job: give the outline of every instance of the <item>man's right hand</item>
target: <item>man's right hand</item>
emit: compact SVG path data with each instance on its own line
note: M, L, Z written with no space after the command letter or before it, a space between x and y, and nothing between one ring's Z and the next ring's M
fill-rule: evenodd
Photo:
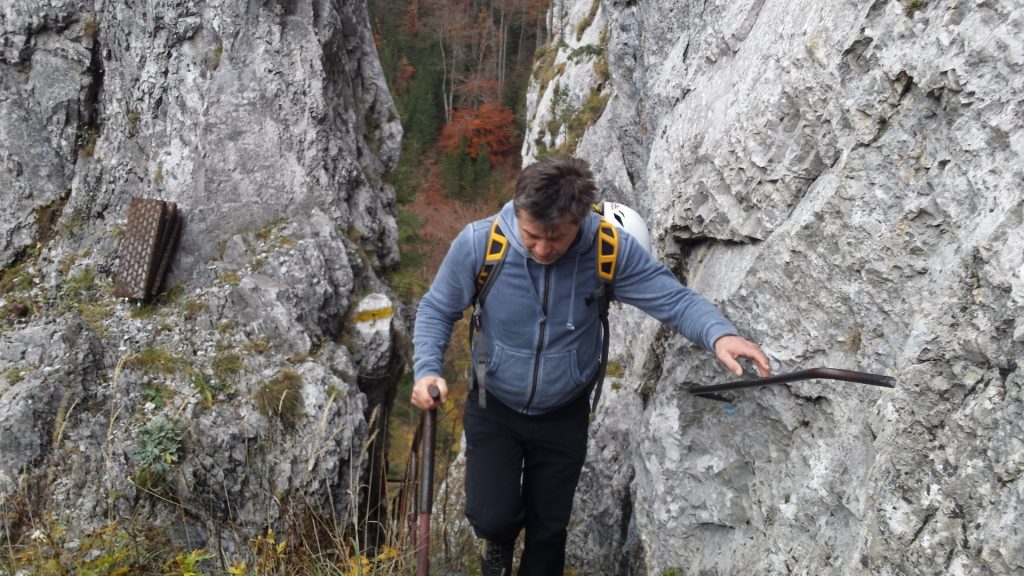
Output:
M411 403L415 406L423 410L429 410L438 407L446 401L447 397L447 388L446 381L442 378L438 376L424 376L415 382L411 397ZM440 397L439 401L435 403L431 398L428 390L430 385L436 385L440 393Z

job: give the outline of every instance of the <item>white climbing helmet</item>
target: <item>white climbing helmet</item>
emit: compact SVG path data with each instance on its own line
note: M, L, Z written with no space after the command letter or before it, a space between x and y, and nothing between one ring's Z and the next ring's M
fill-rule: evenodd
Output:
M603 202L601 212L604 219L610 222L618 228L627 232L649 253L653 254L651 244L649 231L646 224L639 214L631 208L625 205L614 202Z

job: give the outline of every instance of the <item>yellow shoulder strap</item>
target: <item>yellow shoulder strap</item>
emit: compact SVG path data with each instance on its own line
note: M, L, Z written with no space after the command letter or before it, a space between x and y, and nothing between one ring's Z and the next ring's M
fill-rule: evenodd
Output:
M597 272L600 279L606 283L610 283L614 280L618 253L619 241L619 237L617 229L613 224L602 218L600 222L597 238L598 243L597 258Z
M619 236L617 228L611 223L601 218L597 236L598 247L597 254L597 272L600 279L606 283L610 283L614 280L618 254ZM476 280L476 286L478 293L484 286L496 267L504 258L508 245L508 240L498 224L498 218L495 218L490 231L485 254L485 260L478 273Z
M478 273L476 280L476 287L478 294L497 265L502 262L508 247L508 240L499 225L499 217L496 216L492 224L485 253L485 260Z

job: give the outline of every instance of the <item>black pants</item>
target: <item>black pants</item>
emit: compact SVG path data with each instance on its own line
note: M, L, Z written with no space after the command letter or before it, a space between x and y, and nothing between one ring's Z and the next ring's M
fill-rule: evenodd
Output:
M575 491L586 455L589 412L589 400L586 394L554 412L538 416L527 416L510 409L488 394L487 409L481 409L472 393L465 409L464 426L466 438L466 467L465 488L467 500L466 516L478 536L501 546L512 546L521 530L525 528L525 543L518 574L522 576L563 575L567 527Z

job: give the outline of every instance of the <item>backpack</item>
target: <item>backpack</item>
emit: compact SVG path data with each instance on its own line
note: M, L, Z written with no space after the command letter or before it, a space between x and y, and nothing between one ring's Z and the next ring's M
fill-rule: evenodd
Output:
M485 386L487 358L485 345L483 341L482 308L487 295L502 267L507 253L508 239L499 224L499 217L495 216L486 244L484 261L476 277L473 310L469 328L469 342L473 357L472 388L477 390L479 406L486 409ZM602 217L596 233L597 248L596 253L597 262L596 271L600 284L596 291L585 300L588 305L596 301L603 333L601 362L588 387L588 395L593 392L591 416L595 413L601 393L602 383L606 373L609 350L609 333L608 312L610 303L614 298L613 288L619 251L619 231L613 223ZM604 217L604 204L593 204L593 210Z

